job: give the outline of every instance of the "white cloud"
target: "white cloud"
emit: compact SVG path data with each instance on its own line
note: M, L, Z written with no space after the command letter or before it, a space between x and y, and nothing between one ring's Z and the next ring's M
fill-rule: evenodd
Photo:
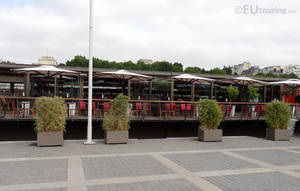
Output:
M296 1L254 0L243 1L233 0L222 1L214 0L150 0L94 0L94 55L99 58L120 61L131 60L135 61L140 58L150 58L154 60L164 60L181 62L186 66L197 66L207 68L238 64L246 60L258 66L299 64L300 55L299 38L300 28L298 23L300 16L300 3ZM48 54L54 56L60 62L64 62L78 54L88 56L88 37L89 1L75 0L42 0L38 1L32 1L26 5L10 7L4 6L0 8L0 58L6 59L21 63L34 63L40 56L45 55L48 49ZM260 14L252 15L238 14L234 12L236 6L242 6L246 4L256 5L267 8L285 8L297 11L286 15L272 14Z

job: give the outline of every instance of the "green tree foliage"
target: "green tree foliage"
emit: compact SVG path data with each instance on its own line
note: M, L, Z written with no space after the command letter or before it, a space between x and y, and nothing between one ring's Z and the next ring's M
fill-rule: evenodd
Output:
M197 104L199 108L199 113L200 127L198 128L205 129L217 129L221 122L222 121L223 113L221 109L217 103L216 100L206 99L204 99L200 101L199 100Z
M16 64L14 62L8 61L1 61L0 64Z
M67 115L67 108L65 104L63 99L60 97L53 97L55 98L47 97L39 97L35 102L34 106L36 110L36 115L35 128L37 132L61 131L65 130L65 126Z
M229 101L234 101L236 100L238 95L239 95L239 89L236 87L234 87L231 85L226 88L227 94Z
M225 65L222 70L226 72L227 75L232 75L232 71L231 67L226 67Z
M271 102L266 105L266 115L265 113L266 121L268 127L276 129L287 129L289 122L290 118L291 120L292 113L290 108L289 105L283 102Z
M226 71L222 70L224 69L216 68L211 69L213 70L208 71L209 74L213 74L226 75L227 74Z
M110 111L110 115L107 115L104 117L102 126L105 131L118 131L127 130L130 128L129 121L129 117L127 114L127 113L129 98L128 96L124 96L123 94L119 94L115 99L110 102L111 107Z
M223 67L223 69L221 69L217 67L210 70L205 70L204 68L194 67L187 67L184 71L184 72L189 73L206 73L210 74L227 75L231 75L232 73L232 71L230 67Z
M173 65L172 63L165 61L159 61L155 62L152 64L146 64L143 62L133 63L132 61L122 62L118 62L112 61L102 60L98 58L93 58L93 64L95 68L105 68L118 69L135 70L156 71L166 71L179 72L183 72L183 65L180 63L175 62ZM76 56L72 59L66 62L66 66L71 66L88 67L89 62L87 58L83 56Z
M201 69L198 67L189 67L185 68L184 72L187 73L205 73L205 69Z
M260 94L258 92L258 88L256 88L252 86L248 86L248 96L250 100L254 100L259 97Z

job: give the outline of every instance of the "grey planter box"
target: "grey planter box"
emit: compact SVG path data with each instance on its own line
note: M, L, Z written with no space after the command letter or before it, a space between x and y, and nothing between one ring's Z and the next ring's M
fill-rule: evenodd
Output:
M266 131L266 139L277 141L286 141L290 140L291 135L289 134L291 134L289 130L287 129L281 129L267 128Z
M124 144L128 142L129 132L130 131L127 130L123 131L105 131L105 143L108 144Z
M222 129L215 129L203 130L199 128L198 129L198 137L200 141L209 142L221 142L222 140Z
M38 132L37 135L37 146L62 146L63 144L63 131L58 131L60 132Z
M300 119L300 107L296 107L295 111L296 110L295 112L297 120L298 119Z

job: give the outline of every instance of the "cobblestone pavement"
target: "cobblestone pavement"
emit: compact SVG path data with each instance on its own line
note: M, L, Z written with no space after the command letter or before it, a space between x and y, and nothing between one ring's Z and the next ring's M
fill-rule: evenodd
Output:
M0 142L0 191L22 190L39 191L169 191L215 191L222 190L235 191L266 190L279 191L300 190L300 137L295 137L288 141L281 141L277 142L251 137L224 137L223 142L209 143L200 142L193 138L163 139L129 140L129 144L117 145L105 145L103 140L96 140L96 145L83 145L83 140L65 141L64 147L37 147L34 142Z

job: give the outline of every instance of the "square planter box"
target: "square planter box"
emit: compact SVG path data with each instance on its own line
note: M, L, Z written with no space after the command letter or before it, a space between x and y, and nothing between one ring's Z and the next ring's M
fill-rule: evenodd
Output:
M105 131L105 143L108 144L122 144L122 143L124 144L128 142L129 132L130 131L127 130L123 131Z
M221 142L222 140L222 129L215 129L203 130L199 128L198 129L198 137L200 141L209 142Z
M37 132L37 146L62 146L63 144L63 131L58 131L60 132Z
M287 129L279 129L267 128L266 131L266 139L268 139L276 141L286 141L290 140L291 135L289 134L291 134L289 130Z

